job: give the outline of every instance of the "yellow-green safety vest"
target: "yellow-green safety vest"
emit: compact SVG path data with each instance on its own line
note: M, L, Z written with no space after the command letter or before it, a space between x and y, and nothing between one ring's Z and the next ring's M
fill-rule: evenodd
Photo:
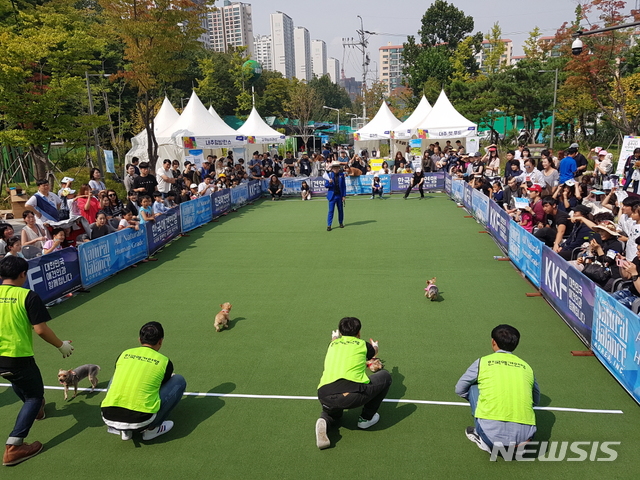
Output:
M369 383L370 381L366 373L366 363L367 347L365 341L356 337L347 336L343 336L332 341L329 345L324 365L324 371L318 388L340 379L344 379L359 383Z

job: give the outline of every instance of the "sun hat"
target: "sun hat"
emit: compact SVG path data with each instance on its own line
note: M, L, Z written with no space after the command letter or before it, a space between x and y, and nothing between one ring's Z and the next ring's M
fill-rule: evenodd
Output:
M194 183L193 182L190 186L191 189L196 188L198 188L198 185Z
M615 224L614 224L610 221L606 221L602 223L593 227L594 231L596 229L604 231L614 236L620 236L620 234L617 230Z
M330 168L337 167L341 167L342 165L342 163L336 160L337 161L333 161L330 166L332 167Z
M69 183L74 181L74 179L70 177L66 176L61 180L61 183Z

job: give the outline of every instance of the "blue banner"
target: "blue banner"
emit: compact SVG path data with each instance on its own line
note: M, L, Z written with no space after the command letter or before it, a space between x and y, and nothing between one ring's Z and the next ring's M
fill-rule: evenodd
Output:
M360 176L356 176L346 177L347 195L371 195L372 191L373 175L362 175ZM387 194L391 193L391 175L379 175L380 181L383 188L383 193Z
M312 196L326 196L327 190L325 187L325 179L322 177L309 177L308 182Z
M489 211L489 198L480 191L474 189L472 193L472 199L473 211L476 219L483 225L487 225L488 221Z
M151 255L167 243L179 235L181 231L180 212L180 208L174 208L155 218L155 220L145 224L147 233L148 254Z
M74 247L69 247L61 250L32 259L28 261L29 267L27 274L27 281L24 286L36 292L42 299L45 303L49 303L81 287L80 272L80 268L78 260L78 252Z
M217 218L231 209L231 189L224 189L219 191L215 192L210 196L212 204L212 217Z
M430 173L428 172L424 174L423 190L427 191L444 190L444 173L440 172ZM411 180L414 174L395 174L391 176L391 192L404 192L411 184ZM417 191L417 188L412 189Z
M252 201L258 198L262 195L262 188L261 184L262 182L258 180L253 180L248 183L248 201Z
M454 199L457 203L461 204L463 203L464 195L465 182L461 179L452 179L452 194Z
M465 182L463 186L464 188L462 203L468 211L473 211L472 194L473 188L466 182Z
M231 189L231 202L233 207L237 207L248 202L248 186L245 182L245 184L241 184L236 187Z
M489 216L487 224L487 228L504 252L507 252L509 247L509 225L511 221L511 218L504 209L492 200L489 201Z
M522 228L515 222L510 222L509 227L509 257L519 270L525 274L536 287L540 287L543 242Z
M545 297L563 319L583 342L586 346L590 346L596 285L579 271L556 253L547 247L543 247L543 259L540 289Z
M591 347L596 356L625 389L640 403L640 318L601 289L597 287L596 291L593 322L593 329Z
M448 174L445 173L445 182L444 189L446 193L450 196L451 196L452 192L452 177Z
M180 208L181 230L184 233L209 222L212 220L212 202L208 195L196 199L181 203Z
M136 230L128 228L79 245L78 252L83 287L88 287L104 280L110 276L148 257L147 246L146 226L143 224Z

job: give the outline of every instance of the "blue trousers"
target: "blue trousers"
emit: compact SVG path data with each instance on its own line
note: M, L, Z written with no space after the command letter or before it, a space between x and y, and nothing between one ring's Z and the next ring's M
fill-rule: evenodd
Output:
M156 413L156 417L153 421L147 428L149 429L154 428L162 424L163 421L166 420L169 414L175 407L181 399L185 389L186 389L186 381L182 375L175 374L163 385L161 387L159 392L161 403L160 410Z
M334 213L334 207L338 206L337 207L338 211L339 224L343 224L344 216L344 210L342 200L340 196L335 195L327 200L329 201L328 210L327 225L332 226L333 219Z

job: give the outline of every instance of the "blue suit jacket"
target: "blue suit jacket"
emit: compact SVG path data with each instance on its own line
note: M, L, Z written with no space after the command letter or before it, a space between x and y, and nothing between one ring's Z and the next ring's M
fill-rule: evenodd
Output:
M343 172L338 172L336 180L336 174L332 171L327 173L328 177L335 183L331 183L325 179L325 186L328 190L327 195L327 199L329 200L333 199L336 193L334 190L334 185L338 184L341 192L340 197L346 197L346 185L345 176Z

